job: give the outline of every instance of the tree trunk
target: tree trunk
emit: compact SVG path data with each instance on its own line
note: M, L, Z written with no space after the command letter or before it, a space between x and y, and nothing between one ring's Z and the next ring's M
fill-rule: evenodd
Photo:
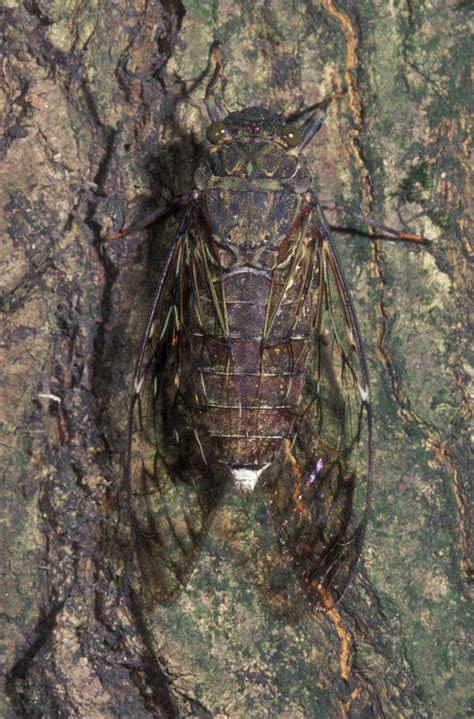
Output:
M467 243L463 208L467 167L468 118L467 3L316 2L174 1L112 3L7 0L3 15L3 91L5 99L1 203L4 210L2 250L2 458L5 510L3 547L6 690L2 715L9 717L343 717L466 717L468 709L466 583L468 570L467 481ZM338 608L323 616L303 612L299 621L282 617L258 583L258 525L264 502L258 489L239 504L231 494L223 499L189 582L172 606L153 605L131 588L131 554L124 476L127 417L133 367L143 319L178 217L125 239L103 244L105 234L141 218L176 194L189 195L207 121L203 96L213 66L208 54L214 39L221 40L226 82L225 103L232 110L258 104L280 111L314 103L343 90L329 108L327 124L307 151L323 204L339 199L393 226L416 229L434 241L427 247L335 234L367 348L375 415L375 493L364 558L351 590ZM332 223L354 227L353 220L329 213Z

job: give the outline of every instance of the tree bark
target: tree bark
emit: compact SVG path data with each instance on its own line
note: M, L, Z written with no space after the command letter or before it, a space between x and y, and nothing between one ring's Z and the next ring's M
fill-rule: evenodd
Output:
M469 538L467 520L467 268L466 197L468 122L468 8L463 3L421 2L259 2L218 0L103 3L7 0L3 12L3 93L5 101L2 176L2 455L4 512L3 563L5 696L2 715L9 717L365 717L466 717L468 650L466 613ZM259 586L258 528L264 502L258 490L240 503L226 495L188 583L172 606L151 605L130 578L132 574L124 476L127 416L134 360L147 305L178 221L176 216L127 239L106 243L101 238L179 194L190 194L207 121L203 96L212 68L208 53L215 38L221 41L225 67L225 103L232 110L259 104L276 110L312 104L342 90L343 94L329 106L327 125L307 151L323 204L339 199L393 226L416 229L434 241L427 247L335 234L367 348L375 414L375 495L362 566L342 606L322 617L303 612L299 620L283 618ZM329 212L333 224L355 227L353 220Z

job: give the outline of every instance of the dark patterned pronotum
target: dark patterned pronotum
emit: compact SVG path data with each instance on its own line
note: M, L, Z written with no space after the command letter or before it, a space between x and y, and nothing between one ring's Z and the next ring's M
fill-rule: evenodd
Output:
M250 491L258 480L264 484L268 507L282 543L316 607L329 607L341 598L355 570L364 534L371 487L370 409L367 371L355 316L323 213L311 191L312 180L302 150L322 125L323 115L312 111L300 126L258 106L229 114L210 90L205 98L212 122L206 133L211 149L195 175L195 189L182 220L153 300L137 363L130 424L129 492L133 532L141 569L150 591L160 601L171 601L186 578L208 520L219 499L221 486L231 477L238 488Z

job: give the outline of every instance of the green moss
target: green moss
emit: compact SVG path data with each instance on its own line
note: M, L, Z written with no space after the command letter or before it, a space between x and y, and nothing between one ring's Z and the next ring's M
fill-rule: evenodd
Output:
M188 12L193 12L199 22L203 23L207 26L211 27L215 20L215 15L217 8L216 4L212 2L199 2L199 0L187 0L184 4Z
M401 182L399 186L398 192L393 195L407 202L416 202L421 203L428 198L433 188L433 180L430 165L427 159L423 159L411 167L405 177Z

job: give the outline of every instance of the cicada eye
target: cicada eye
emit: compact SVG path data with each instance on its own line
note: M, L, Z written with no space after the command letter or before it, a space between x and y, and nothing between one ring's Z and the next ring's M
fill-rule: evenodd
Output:
M227 133L224 123L221 121L217 121L212 123L208 127L206 131L206 136L209 142L215 144L224 139Z
M300 129L294 125L289 124L284 126L280 129L279 134L280 138L284 141L287 146L291 147L295 147L301 143L302 139L302 134Z

